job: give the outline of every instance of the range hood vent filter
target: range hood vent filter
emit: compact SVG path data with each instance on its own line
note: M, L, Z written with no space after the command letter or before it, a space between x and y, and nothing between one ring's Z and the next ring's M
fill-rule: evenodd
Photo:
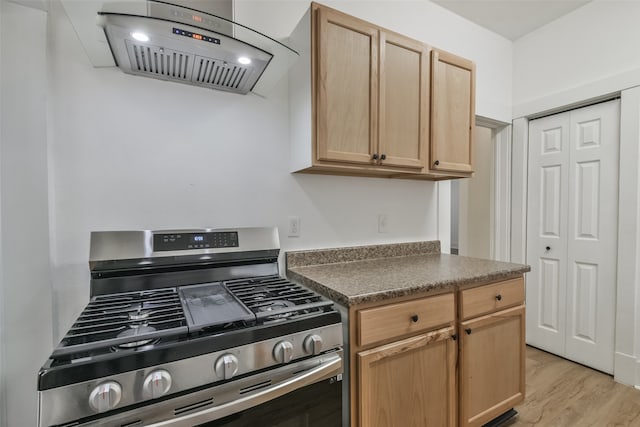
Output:
M227 89L236 90L244 85L245 77L252 73L249 69L238 64L227 64L223 61L202 57L196 57L195 69L193 76L193 81L210 87L224 90Z
M131 63L131 69L133 73L143 75L150 75L153 77L163 76L167 79L181 81L189 79L192 74L193 66L190 55L184 53L153 46L132 43L130 40L126 40L127 49Z
M130 62L130 73L186 83L191 83L216 89L233 91L237 91L243 87L252 72L251 68L237 64L229 64L222 60L190 55L186 53L155 46L134 43L129 40L125 40Z

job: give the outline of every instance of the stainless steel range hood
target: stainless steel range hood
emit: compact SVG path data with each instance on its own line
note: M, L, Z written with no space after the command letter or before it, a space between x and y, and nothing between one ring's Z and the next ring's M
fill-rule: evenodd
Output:
M267 95L271 88L281 79L299 55L283 44L249 28L234 22L232 0L174 0L170 3L153 0L60 0L94 66L118 66L126 73L237 93L245 94L250 91L262 95Z

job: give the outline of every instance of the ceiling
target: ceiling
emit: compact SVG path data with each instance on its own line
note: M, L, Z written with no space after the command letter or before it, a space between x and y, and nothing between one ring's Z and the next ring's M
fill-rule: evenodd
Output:
M534 30L545 25L574 10L592 1L590 0L467 0L431 0L435 3L477 24L503 36L513 41Z
M435 3L463 17L508 39L513 41L534 30L588 3L593 0L430 0ZM47 0L8 0L26 6L38 8L46 11L48 7Z

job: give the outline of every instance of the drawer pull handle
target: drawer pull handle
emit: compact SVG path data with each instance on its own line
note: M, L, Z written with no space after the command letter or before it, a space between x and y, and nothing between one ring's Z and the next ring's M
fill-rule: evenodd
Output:
M469 335L470 335L472 331L471 328L467 328L466 330L465 328L465 332Z
M455 334L451 336L452 340L456 341L457 339L457 334L456 336Z
M418 322L419 318L420 317L416 314L415 314L411 316L411 321L415 323Z
M495 299L498 301L501 301L502 297L501 294L497 294L499 295L496 295Z

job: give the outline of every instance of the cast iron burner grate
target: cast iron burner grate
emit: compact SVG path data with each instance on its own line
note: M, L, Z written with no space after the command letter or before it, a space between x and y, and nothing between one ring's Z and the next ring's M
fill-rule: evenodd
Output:
M264 276L266 277L234 280L225 282L225 286L248 308L256 315L257 319L265 322L286 320L324 312L332 308L333 302L324 298L318 294L286 280L278 276Z
M142 344L151 342L160 338L182 334L188 332L186 321L180 299L174 287L165 289L131 292L93 297L52 354L52 358L114 347L120 348L135 347L134 343Z

